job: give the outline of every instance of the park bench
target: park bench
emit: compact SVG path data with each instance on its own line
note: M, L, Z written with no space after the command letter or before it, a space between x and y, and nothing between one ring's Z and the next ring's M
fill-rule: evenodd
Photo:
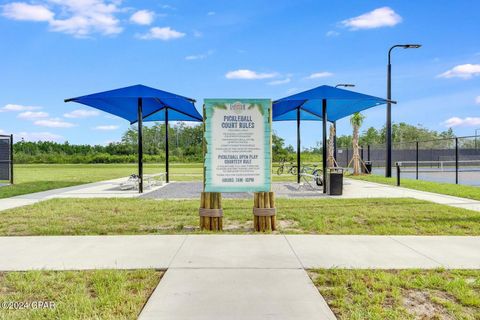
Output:
M144 186L148 189L154 186L160 186L164 184L166 180L166 172L161 172L163 173L148 174L144 174L143 179L144 177ZM138 175L134 174L132 174L128 179L127 181L120 184L120 189L123 190L138 190L139 186L140 179Z

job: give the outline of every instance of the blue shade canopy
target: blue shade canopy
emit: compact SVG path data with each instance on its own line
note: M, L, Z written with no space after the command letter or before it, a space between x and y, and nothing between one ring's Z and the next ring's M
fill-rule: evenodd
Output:
M154 116L156 112L163 111L168 108L168 119L172 121L202 121L202 117L196 109L194 104L195 100L168 92L141 85L136 85L127 87L64 100L67 102L73 101L79 103L110 113L125 119L132 123L137 122L138 112L138 99L142 97L142 109L144 121L154 121L165 120L163 115Z
M274 101L272 115L273 121L285 121L297 119L297 108L300 108L300 120L313 120L322 121L322 100L327 99L327 120L332 121L336 121L343 118L366 109L387 103L385 99L324 85Z

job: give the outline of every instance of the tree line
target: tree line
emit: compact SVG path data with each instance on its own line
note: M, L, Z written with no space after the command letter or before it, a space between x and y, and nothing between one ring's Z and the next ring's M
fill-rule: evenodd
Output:
M392 142L397 144L418 141L429 141L443 139L455 138L455 134L451 128L445 131L440 132L428 129L420 125L415 126L403 122L396 124L395 122L392 126ZM373 127L363 130L359 137L359 145L363 146L372 145L370 146L380 145L384 145L386 141L386 127L384 126L379 130ZM353 139L352 135L343 135L338 137L337 138L337 146L340 148L352 148ZM438 143L454 143L453 140L450 142L446 141Z
M106 145L75 145L68 142L60 143L46 141L32 142L20 141L14 144L15 162L20 163L135 163L137 159L137 132L136 127L132 125L122 136L120 142L113 142ZM199 125L190 126L178 121L175 125L169 127L170 162L201 162L203 157L203 127ZM165 158L165 124L156 122L153 126L144 127L143 135L144 143L144 162L163 162ZM393 124L392 130L394 143L419 140L423 141L444 138L453 138L454 134L451 129L441 132L427 129L421 126L415 126L404 123ZM284 160L294 161L296 149L291 145L286 145L284 139L273 132L272 143L273 162ZM359 145L380 145L385 143L385 128L378 130L371 127L361 132L359 136ZM315 147L302 150L302 160L307 161L320 161L322 150L321 142L318 142ZM352 135L342 135L337 138L337 144L338 148L352 147ZM443 145L455 142L451 141L441 142Z

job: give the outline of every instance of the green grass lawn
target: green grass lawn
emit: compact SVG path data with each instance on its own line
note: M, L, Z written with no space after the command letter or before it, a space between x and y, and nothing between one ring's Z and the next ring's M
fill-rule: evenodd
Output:
M352 320L417 319L480 319L480 270L369 270L322 269L310 271L310 276L338 319Z
M137 172L137 164L19 164L14 167L15 185L0 187L0 199L20 195L88 183L117 178L126 177ZM173 181L201 181L203 178L203 170L202 163L172 163L170 166L170 179ZM163 164L152 164L148 163L144 165L144 171L146 174L164 172L165 168ZM287 174L279 176L275 174L277 169L276 164L273 168L273 181L295 181L295 176Z
M401 186L404 187L418 190L431 192L454 196L472 199L476 200L480 200L480 187L462 185L458 185L449 183L445 183L433 182L411 179L401 178ZM388 178L378 175L371 174L373 175L348 176L355 179L386 184L392 185L396 185L396 177Z
M0 273L0 306L4 302L21 302L50 302L54 303L54 308L39 309L27 308L19 310L0 308L0 319L32 319L136 319L141 310L161 278L164 272L153 270L135 270L131 271L113 270L96 270L92 271L44 271L10 272Z
M480 212L457 208L414 199L368 199L277 199L279 233L331 234L424 235L480 235ZM166 234L198 232L198 214L199 200L183 200L115 199L53 199L28 206L2 211L0 222L0 236L33 235L89 235L122 234ZM253 200L224 200L224 232L244 233L252 232L252 212Z

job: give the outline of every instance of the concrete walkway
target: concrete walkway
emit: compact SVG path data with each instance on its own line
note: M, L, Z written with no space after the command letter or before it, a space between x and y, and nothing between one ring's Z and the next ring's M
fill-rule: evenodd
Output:
M377 268L386 269L425 268L480 268L480 237L428 236L372 236L272 235L144 235L140 236L74 236L0 237L2 256L0 260L0 271L48 270L121 269L154 268L168 269L140 315L141 319L334 319L334 315L306 273L305 268Z
M478 211L480 211L480 201L428 192L421 191L405 188L347 178L344 182L343 196L329 196L323 193L321 188L314 189L307 185L292 183L294 182L277 182L272 184L272 189L278 198L318 198L320 199L329 198L412 198L430 201L436 203ZM141 196L142 198L165 199L198 199L204 185L200 182L174 182L163 188ZM224 193L223 198L240 198L253 199L253 193Z
M175 182L147 189L141 196L136 190L128 190L124 191L119 188L121 182L126 181L127 177L106 181L34 193L0 200L0 211L31 204L54 198L97 198L101 197L128 198L139 197L157 199L199 199L202 188L202 182ZM343 196L330 196L323 194L321 189L313 189L307 186L289 182L277 182L272 184L272 189L279 198L316 198L320 199L329 198L402 198L407 197L430 201L436 203L473 210L480 211L480 201L427 192L352 179L345 179ZM225 193L224 198L253 198L253 193Z
M427 268L449 268L480 269L480 237L472 236L382 236L338 235L141 235L139 236L43 236L21 237L0 237L0 246L2 253L0 260L0 271L16 271L45 269L52 270L116 269L154 268L161 269L214 269L218 268L273 269L324 268L378 268L382 269Z
M429 201L436 203L477 211L480 211L480 201L464 198L417 190L406 188L393 186L377 183L351 179L345 179L344 195L340 196L340 198L372 198L391 197L412 198Z
M4 199L0 199L0 211L36 203L45 200L56 198L107 198L111 197L118 198L130 198L139 197L140 195L137 190L120 190L120 183L127 181L128 178L118 178L120 179L115 179L69 187L22 195ZM164 187L166 184L162 186L155 186L149 189L144 190L144 194L158 190Z

